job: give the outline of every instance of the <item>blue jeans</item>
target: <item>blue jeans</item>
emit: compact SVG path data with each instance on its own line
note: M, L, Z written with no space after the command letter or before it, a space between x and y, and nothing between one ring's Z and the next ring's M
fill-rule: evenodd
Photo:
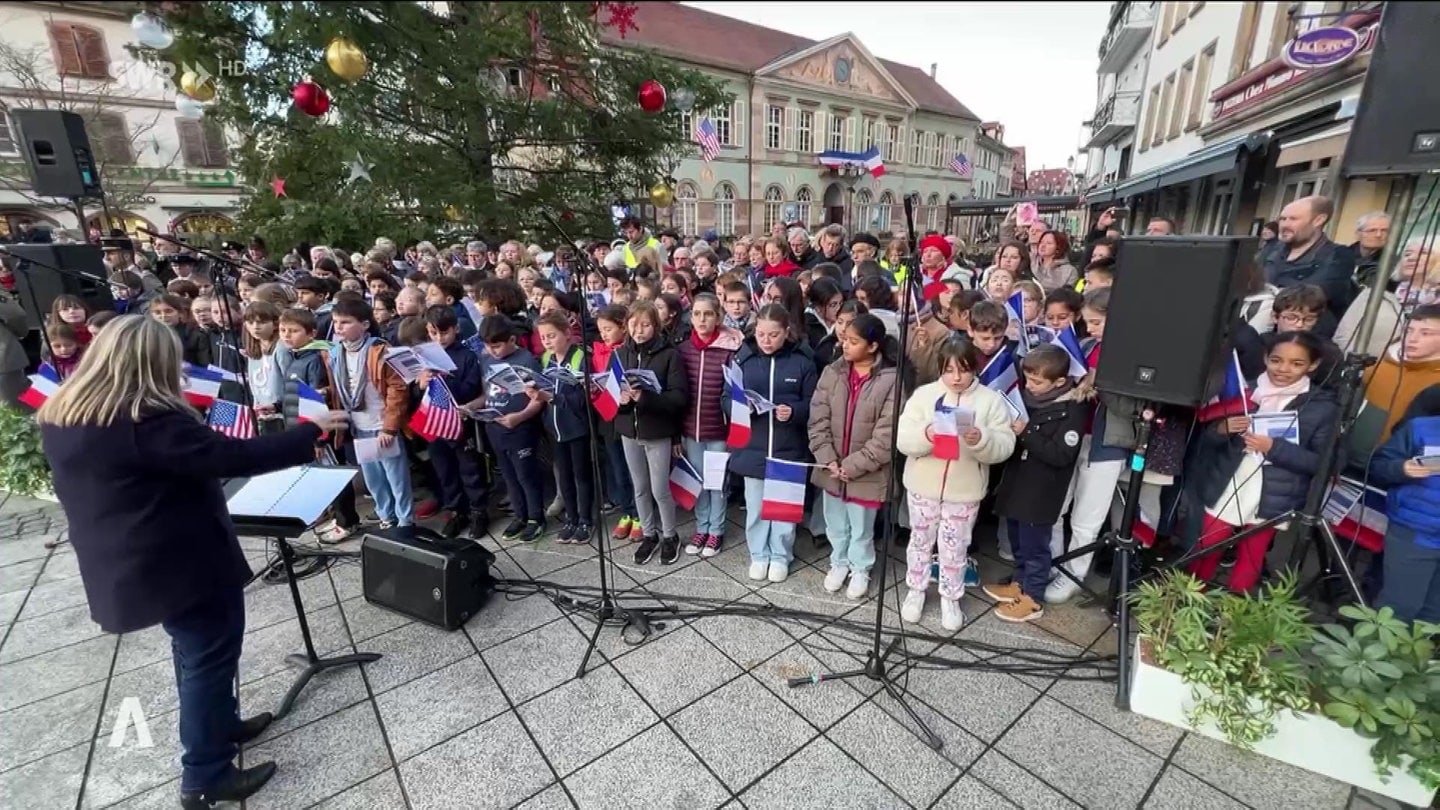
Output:
M636 516L634 489L625 457L622 443L618 438L613 441L605 441L604 448L607 496L609 501L619 507L621 515L632 517Z
M409 458L402 452L393 456L376 461L362 463L360 467L367 488L374 499L377 517L381 520L393 523L398 526L410 526L414 524L414 508L410 477Z
M1030 597L1038 604L1043 604L1051 566L1051 535L1054 524L1034 524L1007 519L1006 523L1014 558L1015 571L1013 579L1020 587L1022 592Z
M764 520L760 516L762 508L764 480L746 477L744 483L746 514L745 531L751 562L780 562L789 565L793 558L793 549L796 528L795 524Z
M724 537L726 516L726 492L723 484L720 490L702 490L697 497L694 513L696 521L696 533ZM704 455L706 451L719 452L726 452L726 443L722 440L701 441L687 437L683 439L684 452L687 461L703 476L704 466Z
M236 771L232 762L239 748L232 740L239 727L238 706L234 690L245 627L244 594L239 586L214 595L161 624L171 640L179 704L179 736L184 751L182 758L182 791L198 791L216 787Z
M1393 608L1397 619L1408 622L1419 620L1430 622L1440 621L1440 549L1428 548L1417 543L1414 531L1391 521L1385 539L1385 552L1383 560L1384 580L1376 605Z
M827 492L822 492L824 522L831 546L830 568L845 568L857 573L868 574L875 561L874 528L876 515L879 510L848 502Z

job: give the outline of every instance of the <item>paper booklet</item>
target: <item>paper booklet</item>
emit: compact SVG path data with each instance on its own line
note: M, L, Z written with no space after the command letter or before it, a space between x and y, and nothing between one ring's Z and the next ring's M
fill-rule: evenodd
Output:
M745 389L744 393L751 408L756 414L764 414L774 410L776 406L761 394L751 389Z
M357 474L357 468L301 466L244 479L235 479L226 487L228 510L233 518L255 517L288 518L303 522L307 526L313 525ZM237 481L239 488L232 493L232 487Z
M508 395L519 395L525 393L526 378L519 373L523 370L529 373L524 367L518 367L505 363L498 363L490 367L485 379L486 384L502 388Z
M662 392L662 388L655 372L648 369L632 369L624 371L624 382L633 388L648 390L658 394Z

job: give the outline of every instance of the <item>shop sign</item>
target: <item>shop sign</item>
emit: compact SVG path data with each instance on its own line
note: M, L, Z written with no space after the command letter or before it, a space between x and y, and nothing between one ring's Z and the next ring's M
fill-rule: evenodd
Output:
M1279 70L1259 78L1215 100L1213 119L1217 120L1234 114L1242 110L1256 105L1315 76L1322 68L1318 66L1299 68L1288 65L1289 46L1286 51L1286 66L1282 66ZM1325 66L1332 66L1372 50L1378 33L1378 24L1371 24L1357 33L1355 47L1344 59ZM1338 30L1331 28L1316 31Z
M1324 26L1301 34L1288 42L1282 52L1283 61L1290 67L1299 70L1316 70L1338 66L1355 56L1361 48L1361 35L1353 29L1342 26Z

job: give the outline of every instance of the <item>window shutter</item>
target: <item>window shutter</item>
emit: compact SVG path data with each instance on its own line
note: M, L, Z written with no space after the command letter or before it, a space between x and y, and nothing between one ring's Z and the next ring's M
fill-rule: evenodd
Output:
M897 164L902 164L907 162L907 132L905 126L902 124L898 126L896 142L895 155L891 156L887 156L887 161L892 161Z
M188 167L202 167L206 165L205 144L200 122L194 120L176 119L177 131L179 138L183 163Z
M818 154L827 150L828 129L827 113L824 109L815 109L812 121L812 149L814 153Z
M85 27L76 27L76 44L82 63L82 72L85 77L100 79L109 78L109 64L104 39L102 33L96 29Z
M852 114L846 118L846 126L844 136L844 151L853 153L857 151L855 147L856 137L859 121L857 115Z
M49 27L49 31L53 56L58 74L64 76L81 75L83 65L73 25L66 23L52 23Z
M206 166L212 168L219 168L228 166L228 150L222 127L214 122L206 122L201 125L204 136L204 149L207 161Z
M123 114L115 113L102 113L95 118L100 135L99 139L105 162L111 166L133 164L130 146L130 138L127 125Z
M735 146L741 147L745 146L747 130L750 122L745 116L745 102L736 100L732 107L732 138Z
M784 110L784 114L782 136L782 148L787 151L792 151L796 150L797 134L797 124L798 110L792 107L787 106Z

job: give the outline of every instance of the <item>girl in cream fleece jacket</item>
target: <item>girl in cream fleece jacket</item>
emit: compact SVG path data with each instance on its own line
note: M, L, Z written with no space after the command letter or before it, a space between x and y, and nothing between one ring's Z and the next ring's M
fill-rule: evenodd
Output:
M1015 446L1011 414L1002 397L979 383L977 376L979 357L972 343L960 336L947 339L937 351L937 365L943 371L940 379L917 389L908 400L898 423L897 446L907 458L903 480L907 494L912 532L907 552L909 593L902 604L902 618L909 623L918 621L923 610L930 562L938 544L942 625L948 630L958 630L965 620L960 610L967 548L987 486L990 466L1007 460ZM959 417L952 421L945 416L948 412ZM944 426L958 423L953 432Z

